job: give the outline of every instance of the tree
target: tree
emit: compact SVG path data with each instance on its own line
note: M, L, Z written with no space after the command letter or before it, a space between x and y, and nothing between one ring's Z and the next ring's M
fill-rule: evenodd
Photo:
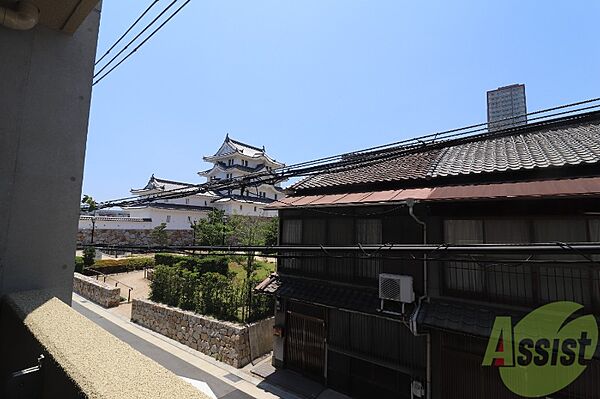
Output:
M195 237L197 244L201 245L214 246L224 245L226 237L228 237L230 233L230 227L226 221L225 211L213 209L208 214L208 218L197 221L193 226L195 230Z
M279 227L279 218L275 217L270 218L265 227L265 246L273 246L277 245L278 241Z
M273 221L268 219L237 215L232 215L229 220L230 235L228 240L230 245L255 246L265 245L268 237L272 232L272 225ZM244 267L246 274L246 278L244 283L245 295L247 299L243 311L242 319L245 321L250 313L250 308L252 304L253 282L252 278L255 271L255 264L254 260L255 256L253 252L248 252L246 258L246 264Z
M84 251L83 252L83 266L86 268L92 267L95 262L95 258L96 252L94 247L88 246L90 247L85 247Z
M161 223L161 224L153 228L153 229L150 234L150 236L154 244L160 246L167 246L168 244L168 236L166 230L166 223Z

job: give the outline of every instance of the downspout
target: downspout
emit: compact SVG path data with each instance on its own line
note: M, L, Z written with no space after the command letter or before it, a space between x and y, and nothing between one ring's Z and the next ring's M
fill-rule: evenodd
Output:
M411 326L412 331L415 336L422 335L426 335L426 398L431 399L431 337L429 333L419 334L417 330L416 319L420 310L422 301L424 300L428 300L428 272L427 255L423 254L423 278L424 284L423 295L418 300L418 304L413 316L413 320ZM413 199L408 199L406 202L408 208L408 212L415 222L422 226L423 230L423 245L427 244L427 224L416 216L414 213L414 206L416 201Z
M11 29L20 30L27 30L31 29L37 25L39 21L39 16L40 12L37 6L35 6L31 1L24 0L17 3L16 9L9 8L0 6L0 26L4 26Z

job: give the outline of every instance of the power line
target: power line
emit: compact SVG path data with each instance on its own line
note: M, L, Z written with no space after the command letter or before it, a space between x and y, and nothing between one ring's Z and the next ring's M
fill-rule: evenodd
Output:
M92 78L95 78L107 68L114 61L133 43L145 32L158 20L179 0L174 0L165 8L149 23L144 27L142 31L138 33L135 37L128 42L123 49L122 49L105 64L104 67L94 74Z
M485 123L440 132L381 146L372 147L351 153L346 153L299 163L274 169L268 172L257 172L236 178L209 182L165 191L156 194L144 196L131 196L100 203L98 208L105 208L115 206L126 206L141 205L163 199L175 199L209 191L230 190L265 184L273 184L296 176L315 176L320 174L346 171L379 163L415 151L422 151L433 146L446 145L453 140L477 138L476 133L486 131ZM545 115L541 114L598 102L600 98L591 99L532 112L526 115L540 115L530 120L540 120L562 115L571 114L575 118L582 112L600 108L600 103ZM486 133L481 135L492 137L496 135L503 135L522 126ZM392 147L383 150L382 147Z
M133 23L118 39L94 64L95 66L99 64L126 36L149 11L157 4L159 0L154 0L143 12Z
M159 31L173 18L186 6L191 2L191 0L187 0L163 22L148 36L137 46L109 70L93 82L92 86L96 85L111 73L117 68L147 42ZM99 72L94 75L94 79L95 78L110 65L111 62L115 59L135 40L161 16L173 5L179 0L173 0L173 2L139 34L122 50L105 65Z

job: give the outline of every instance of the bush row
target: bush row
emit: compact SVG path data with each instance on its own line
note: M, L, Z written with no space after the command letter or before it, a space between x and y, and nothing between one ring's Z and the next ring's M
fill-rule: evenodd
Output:
M156 266L151 284L151 300L187 310L191 310L204 315L210 315L222 320L245 322L253 322L271 316L273 312L273 299L270 297L253 295L252 289L259 282L254 280L239 282L232 273L200 272L189 270L179 262L172 266L160 265Z
M228 268L229 258L226 256L202 256L204 257L186 256L162 253L156 253L154 259L156 265L174 266L176 265L189 271L201 274L212 272L224 275L228 275Z
M91 268L105 274L128 272L141 269L155 267L154 259L145 257L129 257L131 258L108 259L97 260ZM91 275L96 275L93 271L84 270L84 274Z
M75 259L75 272L79 273L83 273L84 265L84 261L82 256L76 256Z

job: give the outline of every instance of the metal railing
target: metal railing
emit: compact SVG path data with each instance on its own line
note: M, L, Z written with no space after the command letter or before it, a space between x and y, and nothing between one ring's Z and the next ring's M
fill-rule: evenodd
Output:
M107 279L112 280L115 282L115 287L119 287L119 283L120 284L128 289L128 294L127 303L131 302L131 293L134 289L134 288L116 279L110 275L108 275L97 270L92 268L85 268L84 271L90 271L94 273L95 273L96 280L99 280L100 275L103 279L103 282L107 283L106 282Z

